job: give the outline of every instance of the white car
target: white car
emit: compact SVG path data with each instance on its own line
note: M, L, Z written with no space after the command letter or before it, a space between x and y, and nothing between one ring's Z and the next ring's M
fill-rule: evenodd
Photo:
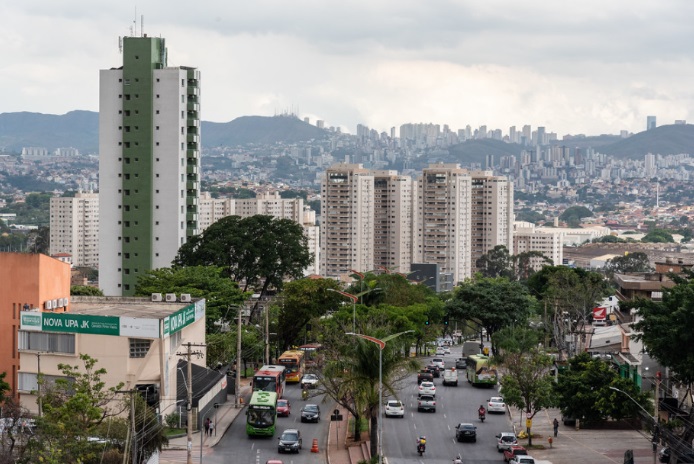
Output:
M445 353L445 351L443 347L438 347L436 351L436 356L443 356Z
M436 392L436 388L433 382L424 381L422 382L421 382L418 388L418 394L419 396L424 395L430 395L435 396Z
M509 464L535 464L535 462L534 458L528 455L520 455L515 457L509 461Z
M386 402L385 411L385 417L399 417L404 418L405 413L404 410L404 406L402 402L398 400L390 400Z
M492 397L488 400L487 407L487 411L491 413L506 413L506 406L504 401L502 397Z
M437 365L441 371L444 371L445 369L445 364L443 359L441 358L433 358L431 364Z
M450 348L446 346L446 347L443 348L444 354L451 354L451 352Z
M302 377L301 381L301 385L302 387L306 386L308 388L314 388L318 385L319 381L317 375L313 374L306 374Z
M518 443L517 439L514 433L510 432L503 432L496 435L497 440L497 448L498 452L502 452L508 449L513 445L517 445Z

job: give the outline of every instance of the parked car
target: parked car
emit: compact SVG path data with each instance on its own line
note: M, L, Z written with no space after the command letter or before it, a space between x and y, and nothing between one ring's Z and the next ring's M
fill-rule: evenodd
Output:
M508 464L535 464L535 462L534 458L528 455L520 455L515 458L511 459Z
M278 399L277 402L277 406L276 408L277 412L277 416L281 416L288 417L290 414L291 410L291 406L289 400L285 399Z
M433 358L431 363L439 367L440 370L445 370L445 364L443 358Z
M438 366L434 364L429 364L424 368L432 374L434 378L439 378L440 376L440 370Z
M420 383L418 390L418 394L419 396L424 395L430 395L435 396L436 392L436 388L433 382L424 381Z
M417 378L418 383L425 381L433 382L433 378L434 378L432 373L426 369L422 369L418 375Z
M385 417L399 417L404 418L405 413L404 406L402 402L398 400L390 400L386 402L385 411Z
M497 441L497 449L500 453L508 449L512 446L518 444L516 435L512 432L503 432L496 435Z
M507 449L503 451L504 461L508 462L509 461L517 456L523 455L527 455L527 450L523 446L519 445L513 445Z
M466 369L467 365L466 360L465 358L458 358L457 360L456 358L455 365L456 369Z
M418 401L418 411L429 411L436 412L436 404L435 397L431 395L420 395Z
M278 440L278 453L287 452L292 452L299 453L302 447L302 443L301 432L297 429L286 429L281 435Z
M301 422L319 422L320 418L320 407L316 404L305 404L301 409Z
M476 426L470 423L461 423L456 426L456 439L458 442L469 441L476 442Z
M302 388L304 387L309 388L314 388L318 385L319 381L319 379L317 375L313 374L305 374L302 378L300 383Z
M492 397L488 400L487 407L487 411L490 413L494 412L495 413L506 413L506 406L504 401L502 397Z

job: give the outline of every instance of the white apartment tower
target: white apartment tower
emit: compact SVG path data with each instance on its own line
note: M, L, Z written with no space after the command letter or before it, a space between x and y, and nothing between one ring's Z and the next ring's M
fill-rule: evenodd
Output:
M72 266L97 268L99 263L99 194L77 192L74 197L54 197L50 199L50 254L65 253L72 254Z
M472 268L471 253L471 222L472 180L469 171L460 168L459 164L436 164L424 169L417 182L417 192L415 206L415 217L413 235L413 261L418 263L439 264L439 272L452 274L455 283L470 277Z
M552 265L557 266L562 265L563 259L564 230L557 228L545 228L539 229L533 224L528 222L518 221L514 223L513 243L515 255L534 251L542 253L541 254L552 261ZM529 265L532 270L537 271L541 270L542 266L547 264L542 258L534 257L529 260Z
M504 245L513 255L513 184L504 176L494 176L492 171L474 171L470 173L472 178L471 185L471 248L472 268L476 269L476 261L483 255L498 245Z
M320 271L323 276L338 278L352 270L372 270L374 266L374 175L360 164L338 164L327 169L321 184L321 212Z
M377 267L381 266L402 273L409 273L412 260L412 227L413 183L412 178L408 176L398 175L396 171L374 171L374 265Z
M99 185L100 216L99 285L106 296L132 295L139 275L155 268L169 267L181 245L199 232L198 209L200 178L200 72L193 67L168 67L164 38L142 37L122 38L123 66L100 71L99 148L100 152Z

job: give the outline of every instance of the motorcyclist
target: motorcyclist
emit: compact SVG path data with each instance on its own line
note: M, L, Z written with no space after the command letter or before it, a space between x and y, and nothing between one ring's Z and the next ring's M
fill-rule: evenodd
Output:
M482 405L479 406L478 412L479 416L485 416L486 414L486 410L484 406Z
M307 399L308 399L309 394L308 387L305 383L302 387L302 399L306 400Z
M463 464L463 462L461 456L458 454L454 460L453 458L453 463L456 464Z
M424 436L420 436L417 442L418 448L420 447L423 449L425 449L426 443L426 437Z

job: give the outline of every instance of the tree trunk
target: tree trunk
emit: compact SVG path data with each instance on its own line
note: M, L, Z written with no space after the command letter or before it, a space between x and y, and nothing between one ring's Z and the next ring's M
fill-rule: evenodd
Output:
M378 421L380 418L373 414L370 421L370 449L371 457L377 456L378 452Z
M353 438L355 442L359 442L361 438L360 433L360 419L361 419L360 415L354 415L354 433Z

